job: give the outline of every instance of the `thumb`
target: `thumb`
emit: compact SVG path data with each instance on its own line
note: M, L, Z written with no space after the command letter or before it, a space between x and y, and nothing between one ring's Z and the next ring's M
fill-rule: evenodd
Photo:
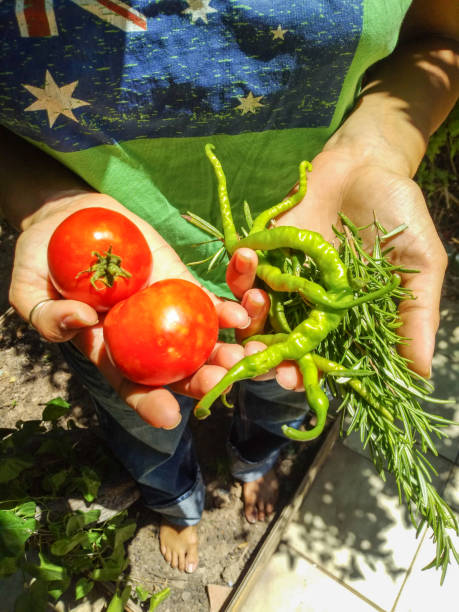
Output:
M71 339L83 328L95 325L98 321L98 316L96 311L90 306L82 302L71 300L55 300L51 298L45 298L44 300L38 301L28 312L17 311L39 332L42 337L51 342L63 342Z
M440 317L439 313L442 279L441 273L420 273L403 285L413 291L414 299L408 299L401 302L399 312L402 324L398 331L401 337L406 338L407 342L399 345L399 352L408 362L409 367L415 372L427 379L431 376L431 368L435 345L435 338L438 330Z

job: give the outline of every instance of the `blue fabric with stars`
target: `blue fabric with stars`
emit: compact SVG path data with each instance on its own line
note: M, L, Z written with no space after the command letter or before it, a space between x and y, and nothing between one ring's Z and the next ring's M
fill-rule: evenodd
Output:
M247 0L242 3L227 0L157 1L134 0L128 4L146 19L146 30L126 32L71 1L54 2L54 15L57 31L53 36L20 36L13 2L1 3L0 11L0 122L24 137L43 143L60 152L78 151L98 145L145 138L203 136L329 125L346 74L358 43L362 27L362 1L316 0L303 1ZM70 107L67 113L59 112L59 104ZM49 97L60 97L57 103Z

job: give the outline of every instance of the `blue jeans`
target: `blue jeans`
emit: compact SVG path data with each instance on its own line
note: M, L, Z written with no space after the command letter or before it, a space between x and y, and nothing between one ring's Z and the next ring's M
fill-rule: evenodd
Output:
M177 525L192 525L199 522L204 507L205 489L188 424L195 400L176 394L181 410L182 420L178 427L172 430L156 429L144 421L130 408L121 399L92 363L87 360L70 342L60 345L63 355L76 376L89 392L95 405L102 432L110 449L137 482L145 504ZM255 480L271 469L278 457L280 450L288 441L282 433L281 426L286 423L297 428L301 424L308 410L305 394L284 390L274 380L259 382L249 380L239 383L237 390L238 395L228 442L228 451L231 461L233 477L245 482Z

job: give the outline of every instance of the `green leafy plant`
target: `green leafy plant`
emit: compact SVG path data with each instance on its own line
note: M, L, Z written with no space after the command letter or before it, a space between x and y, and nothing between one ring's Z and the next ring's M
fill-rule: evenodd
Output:
M98 583L115 583L115 590L106 610L110 612L122 611L128 599L132 596L152 610L170 593L166 589L154 594L139 586L135 587L129 581L129 562L125 545L136 533L136 522L124 511L100 522L100 509L69 511L65 502L69 496L79 496L89 503L97 499L99 489L110 458L98 445L93 445L91 452L81 453L79 435L75 435L71 420L67 429L59 424L60 418L68 413L70 405L59 397L45 404L41 420L19 421L15 429L3 431L0 440L0 577L7 577L18 571L23 573L25 588L16 600L15 612L47 610L48 602L59 600L63 595L77 601L88 595Z

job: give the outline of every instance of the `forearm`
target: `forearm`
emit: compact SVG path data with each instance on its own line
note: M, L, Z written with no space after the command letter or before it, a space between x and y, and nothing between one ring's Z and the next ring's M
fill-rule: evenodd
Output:
M375 162L407 176L413 176L425 152L429 138L447 117L459 97L459 44L451 38L428 37L400 45L394 54L382 62L371 72L355 109L326 146L350 150L364 163Z
M25 229L46 211L56 206L64 206L67 198L71 198L80 193L85 193L93 191L85 182L58 162L47 155L5 129L0 127L0 139L2 146L0 153L0 209L3 215L11 225L18 229Z

